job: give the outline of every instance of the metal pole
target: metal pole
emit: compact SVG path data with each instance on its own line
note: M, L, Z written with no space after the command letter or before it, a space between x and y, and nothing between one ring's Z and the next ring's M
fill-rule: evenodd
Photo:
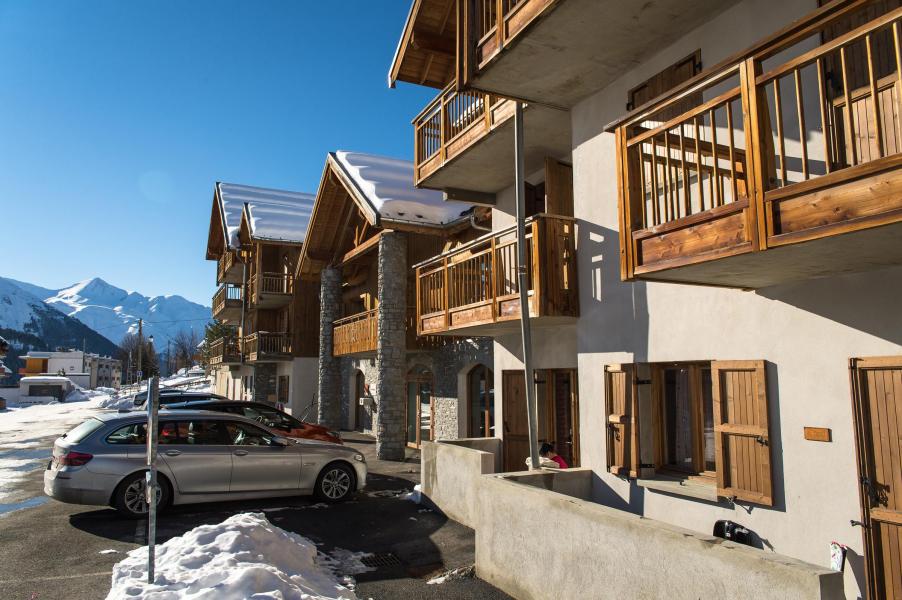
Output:
M157 468L156 464L157 452L158 413L159 399L159 377L151 377L148 382L146 406L147 406L147 427L146 431L147 447L146 500L148 507L148 583L153 583L155 578L155 547L157 504Z
M518 263L517 267L520 308L521 314L520 321L521 327L527 403L530 456L530 465L533 470L539 469L536 399L536 392L533 373L532 358L528 279L528 268L525 233L525 180L523 104L517 100L515 104L515 121L514 125L515 143L516 210Z
M139 319L138 338L138 346L137 369L137 378L139 384L143 378L143 319Z

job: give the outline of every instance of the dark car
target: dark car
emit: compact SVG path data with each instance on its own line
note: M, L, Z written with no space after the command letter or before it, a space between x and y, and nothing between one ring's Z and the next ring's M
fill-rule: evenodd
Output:
M165 402L167 410L205 410L240 415L254 420L270 428L283 433L286 437L316 440L342 444L339 434L323 426L302 421L272 406L260 402L227 400L217 396L216 398L201 400L192 400L180 402Z
M209 392L193 391L174 389L160 389L160 405L168 405L174 403L209 401L222 401L228 399L220 395ZM135 406L142 406L146 403L147 391L138 393L134 397L134 402Z

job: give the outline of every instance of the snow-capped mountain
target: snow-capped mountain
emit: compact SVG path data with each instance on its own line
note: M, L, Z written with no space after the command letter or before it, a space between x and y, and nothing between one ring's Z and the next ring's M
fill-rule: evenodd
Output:
M54 350L59 347L80 349L84 343L88 351L106 355L113 355L116 351L116 344L79 321L66 315L43 302L41 298L11 280L0 278L0 335L10 343L10 351L5 363L14 371L24 365L18 364L18 357L27 353L31 350Z
M117 343L127 334L137 334L139 318L144 320L143 333L145 337L154 336L154 343L158 352L164 352L167 342L174 339L179 332L185 330L195 330L199 340L203 338L205 325L210 321L210 308L190 301L178 295L148 297L116 287L99 278L93 278L59 290L45 288L9 279L4 281L16 286L22 291L38 297L48 306L76 319L105 337ZM0 311L0 326L4 326L5 316Z

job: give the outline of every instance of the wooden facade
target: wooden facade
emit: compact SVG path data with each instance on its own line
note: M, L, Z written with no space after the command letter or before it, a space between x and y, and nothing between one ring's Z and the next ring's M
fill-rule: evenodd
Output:
M243 275L242 270L242 264L238 256L238 252L231 250L227 250L221 254L217 260L217 284L223 284L227 283L236 284L241 284Z
M517 250L515 228L511 227L484 236L416 266L417 334L442 334L466 328L516 320L520 317ZM527 222L527 271L529 275L529 301L531 317L578 317L578 297L575 246L575 221L570 217L540 214Z
M623 279L652 279L754 288L794 279L896 264L902 261L902 170L902 127L900 123L900 24L902 9L894 8L840 34L835 33L865 2L831 3L731 60L693 78L609 127L616 130L620 200L621 275ZM804 44L819 32L821 44L812 49ZM773 66L776 55L795 57Z

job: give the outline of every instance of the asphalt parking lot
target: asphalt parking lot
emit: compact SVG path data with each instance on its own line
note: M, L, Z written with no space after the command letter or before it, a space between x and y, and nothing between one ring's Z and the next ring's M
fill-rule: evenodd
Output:
M263 512L273 524L311 539L326 553L339 549L374 554L368 562L376 570L355 575L358 598L478 599L509 598L503 593L477 578L463 577L432 586L427 580L448 570L469 566L475 561L473 531L439 514L400 497L419 481L419 456L411 452L403 464L375 460L373 440L350 432L348 442L366 454L370 470L366 490L351 501L326 508L305 497L194 505L172 508L158 519L158 544L202 524L218 523L239 512ZM0 504L0 598L7 600L97 600L107 597L112 567L127 552L146 543L146 522L123 519L112 509L64 504L43 498L41 468L27 474L11 504L20 509L4 513ZM46 448L47 457L54 438L47 438L34 453Z

